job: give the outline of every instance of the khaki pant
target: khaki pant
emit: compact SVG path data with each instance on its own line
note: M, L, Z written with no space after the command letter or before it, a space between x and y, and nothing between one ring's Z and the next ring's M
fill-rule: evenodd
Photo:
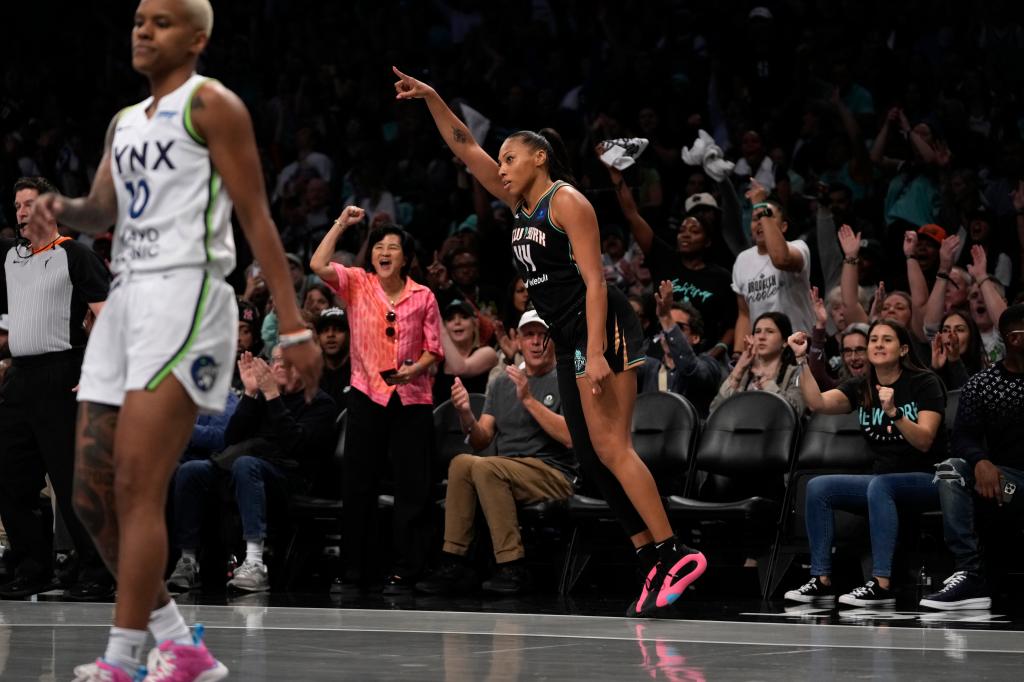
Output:
M480 456L461 454L454 457L449 466L443 551L461 556L466 554L474 537L474 521L478 501L488 523L497 564L506 563L525 557L516 510L516 503L530 504L542 501L566 499L572 495L573 487L564 474L537 458L527 457Z

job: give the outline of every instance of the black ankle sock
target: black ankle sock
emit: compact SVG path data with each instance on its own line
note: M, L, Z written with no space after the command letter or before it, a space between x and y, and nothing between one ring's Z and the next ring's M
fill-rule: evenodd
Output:
M659 559L658 550L653 542L644 545L636 549L636 554L640 569L646 574L655 566Z
M678 540L674 534L665 540L655 545L660 560L664 561L665 560L673 559L678 551Z

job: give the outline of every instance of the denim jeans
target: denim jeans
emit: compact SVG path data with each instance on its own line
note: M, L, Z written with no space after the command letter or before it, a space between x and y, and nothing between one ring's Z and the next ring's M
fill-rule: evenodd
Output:
M951 458L937 466L936 480L943 514L944 534L947 546L954 555L956 569L980 573L983 569L975 523L976 512L975 501L980 499L975 490L974 466L962 458ZM1003 478L1017 485L1020 494L1024 494L1024 472L1006 467L997 466Z
M179 466L174 478L174 538L176 547L186 549L198 549L203 514L207 501L227 474L210 460L191 460ZM273 491L286 491L286 479L282 469L267 461L253 456L241 456L233 462L230 475L241 520L244 540L249 541L262 541L266 535L267 504L268 486Z
M938 509L939 503L938 492L932 474L913 472L876 475L823 475L812 479L807 486L806 509L806 524L811 550L811 576L830 575L834 532L834 509L857 512L868 511L873 563L873 576L890 578L899 524L898 507L919 511Z

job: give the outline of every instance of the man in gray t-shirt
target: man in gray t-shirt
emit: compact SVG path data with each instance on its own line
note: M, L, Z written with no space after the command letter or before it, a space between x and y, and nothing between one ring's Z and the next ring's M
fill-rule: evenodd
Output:
M553 344L547 340L547 324L531 309L521 317L517 342L525 360L521 367L509 366L488 385L484 409L478 421L473 415L466 389L457 378L452 389L452 399L470 447L478 452L494 443L496 455L459 454L449 464L442 566L415 586L426 593L454 593L475 588L474 575L464 561L474 537L474 523L478 502L490 530L498 570L482 585L485 590L505 594L519 594L532 587L532 576L522 563L525 556L515 506L571 497L577 467L565 418L561 415Z

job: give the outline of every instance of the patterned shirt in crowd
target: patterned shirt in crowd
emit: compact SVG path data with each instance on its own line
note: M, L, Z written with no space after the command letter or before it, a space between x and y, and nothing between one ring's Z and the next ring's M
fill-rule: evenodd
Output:
M444 356L440 340L440 314L436 298L431 290L409 278L394 305L395 321L390 323L387 318L392 306L376 275L361 268L351 268L332 263L338 278L338 285L328 284L346 303L350 329L351 386L367 395L374 402L385 407L396 389L403 405L432 404L432 375L428 372L422 373L407 385L395 386L387 384L380 375L382 371L398 368L409 359L415 363L426 350L439 359ZM390 326L396 330L394 336L387 336L386 330Z
M1024 449L1021 445L1024 440L1024 374L1010 372L1001 361L994 365L974 375L962 389L952 435L952 456L964 459L973 464L983 459L989 460L994 464L1024 470Z

